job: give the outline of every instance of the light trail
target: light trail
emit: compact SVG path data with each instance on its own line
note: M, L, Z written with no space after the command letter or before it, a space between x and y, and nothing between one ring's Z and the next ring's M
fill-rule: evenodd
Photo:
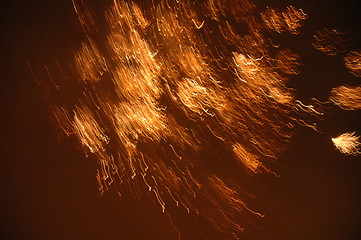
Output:
M344 59L346 67L347 68L351 71L351 73L358 77L361 77L361 51L351 51L351 52L347 54L347 55Z
M346 33L341 32L335 29L330 30L326 28L323 29L318 31L317 31L315 35L312 37L314 37L314 41L312 44L315 48L316 49L322 52L327 55L331 55L333 56L339 53L346 52L345 48L350 45L350 39L348 39Z

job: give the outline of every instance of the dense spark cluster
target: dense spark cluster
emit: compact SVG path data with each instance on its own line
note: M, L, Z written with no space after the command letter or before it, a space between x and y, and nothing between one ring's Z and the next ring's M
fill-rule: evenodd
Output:
M333 143L338 150L342 153L348 155L358 155L361 153L360 150L361 144L359 140L360 137L355 135L355 132L350 133L348 132L346 133L344 133L337 137L333 138L332 139Z
M192 1L163 0L141 5L131 1L113 0L102 14L95 15L83 1L73 2L85 39L73 57L72 69L78 85L84 91L72 104L54 104L52 118L64 136L75 136L88 156L94 158L99 163L97 177L101 194L114 185L120 194L140 197L149 191L165 213L168 205L181 207L191 214L198 215L220 232L238 237L251 217L262 215L250 209L242 198L242 191L232 179L217 172L217 166L212 168L207 164L238 166L238 174L245 176L265 172L275 174L271 169L272 163L285 148L292 135L292 128L297 119L290 117L292 111L302 109L319 114L311 106L307 106L294 99L292 90L286 87L287 80L293 75L298 74L299 57L290 50L270 45L263 33L269 31L298 33L306 14L301 10L291 6L282 11L268 8L259 15L252 0L207 0L196 3ZM67 88L60 83L59 88Z
M332 89L330 99L334 104L346 110L356 110L361 109L361 86L353 86L355 87L349 86L341 86Z

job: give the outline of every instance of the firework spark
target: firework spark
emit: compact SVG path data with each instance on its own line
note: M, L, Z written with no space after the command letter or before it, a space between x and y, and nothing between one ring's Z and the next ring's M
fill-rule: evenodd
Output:
M358 155L361 153L360 150L361 144L359 140L360 136L356 136L354 131L353 133L346 132L348 133L344 133L337 137L333 138L332 139L333 143L338 150L342 153L348 155Z
M335 55L338 53L343 52L345 51L345 47L349 45L351 40L347 39L346 34L335 29L330 30L326 28L323 29L315 33L314 37L314 41L312 44L316 49L322 52L327 55Z
M347 68L351 71L351 73L358 77L361 77L361 51L351 51L344 59L346 67Z
M292 6L288 6L285 11L280 11L267 7L267 10L262 13L261 12L262 19L266 25L269 29L277 32L280 33L284 31L288 31L292 33L293 34L298 34L303 21L307 18L307 16L301 9L297 9Z
M339 86L341 87L334 88L332 89L330 99L334 104L346 110L356 110L361 109L361 86L353 87L343 86Z

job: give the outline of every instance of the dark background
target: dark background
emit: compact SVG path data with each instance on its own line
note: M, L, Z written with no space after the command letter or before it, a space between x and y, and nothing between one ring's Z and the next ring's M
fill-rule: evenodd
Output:
M58 141L56 132L49 124L46 97L29 70L27 61L37 73L43 68L44 63L54 63L54 56L70 56L81 40L75 26L71 1L16 0L1 6L2 88L1 116L2 136L0 200L1 208L0 239L95 239L177 239L177 234L170 224L167 214L162 214L158 206L145 196L144 200L119 199L113 190L99 198L95 176L96 167L93 161L84 157L81 151L75 148L71 140ZM258 197L266 217L259 222L262 239L361 239L361 158L341 155L333 148L331 138L347 131L356 131L360 135L360 111L349 112L332 107L320 122L322 134L307 128L298 128L289 149L279 160L281 177L256 177ZM281 34L277 36L279 42L299 53L303 63L302 73L288 83L296 89L296 97L307 103L312 96L326 101L331 88L343 84L360 84L360 80L348 73L343 66L342 53L334 57L327 56L311 47L312 36L316 31L326 27L348 32L353 39L348 50L361 49L360 22L360 10L355 1L304 1L258 1L260 5L283 6L292 4L303 9L309 16L300 35ZM177 213L175 222L181 233L181 239L201 239L197 229L185 214Z

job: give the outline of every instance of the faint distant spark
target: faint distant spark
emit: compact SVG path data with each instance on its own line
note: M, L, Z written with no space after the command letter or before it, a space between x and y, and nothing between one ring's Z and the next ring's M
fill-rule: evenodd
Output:
M356 136L354 131L353 133L346 132L348 133L344 133L339 136L335 138L332 138L332 140L336 148L342 153L348 155L357 155L361 154L360 150L361 144L359 140L360 136Z
M299 72L299 56L288 49L270 46L263 35L263 30L298 34L307 15L300 9L290 6L282 11L268 8L259 15L252 0L209 0L198 3L191 1L159 1L148 6L139 5L132 1L114 0L104 12L95 18L92 9L83 2L73 0L74 6L85 40L74 54L71 68L74 73L72 85L82 89L81 93L71 104L68 95L63 96L64 103L60 101L52 105L54 121L64 136L73 136L81 145L86 154L98 162L97 178L101 194L115 185L120 195L129 195L139 198L149 191L165 213L169 206L177 206L194 215L200 216L221 233L237 237L250 225L249 217L263 217L263 215L254 211L244 199L244 186L239 186L236 180L220 175L217 167L209 167L215 164L240 167L235 169L243 178L264 172L277 175L271 169L279 154L285 150L292 135L292 128L297 122L315 129L315 125L296 118L290 113L305 112L321 115L312 105L306 105L294 99L293 90L286 86L288 79ZM55 84L63 89L69 87L69 82L59 81ZM238 24L245 24L248 30L237 30ZM102 17L101 28L96 20Z

